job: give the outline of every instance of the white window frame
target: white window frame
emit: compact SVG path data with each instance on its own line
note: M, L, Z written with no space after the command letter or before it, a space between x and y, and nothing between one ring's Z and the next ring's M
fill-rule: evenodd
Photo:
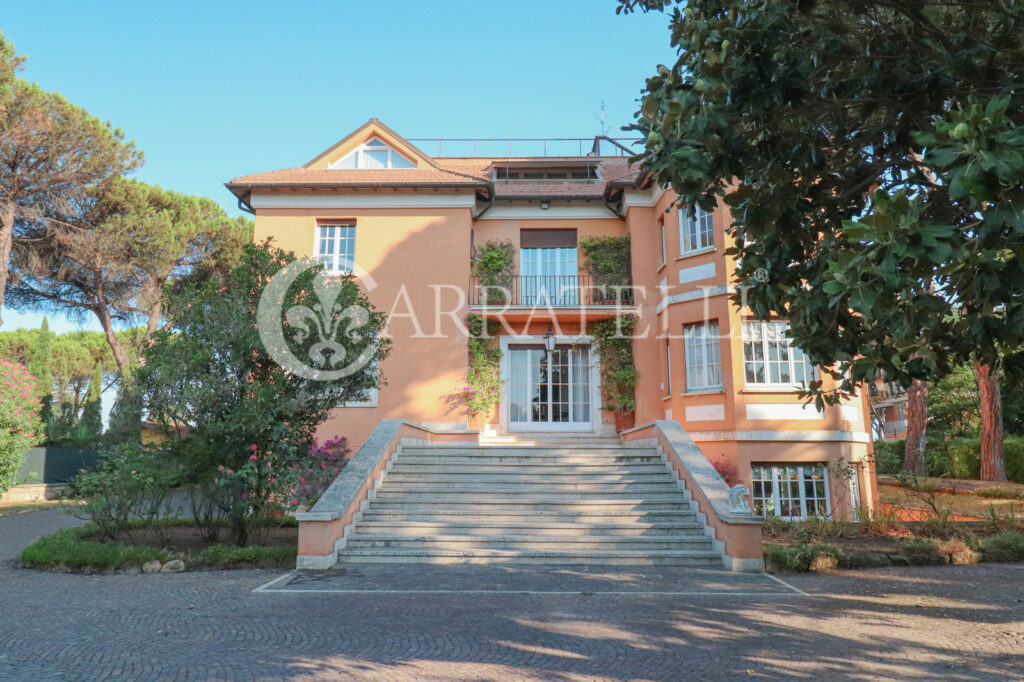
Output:
M402 169L411 170L417 167L415 162L382 140L378 137L372 137L354 150L329 166L329 169L350 170L383 170ZM367 153L374 151L387 151L388 155L385 167L368 167L365 159ZM395 166L395 157L409 164L408 166ZM345 167L345 162L354 156L355 158L354 165L350 167ZM376 141L381 144L370 144Z
M327 273L336 275L352 273L354 267L355 257L356 225L354 221L318 221L315 235L314 252L315 257L323 264ZM326 238L334 242L332 252L328 254L322 253L323 244ZM324 231L330 228L334 228L339 231L329 238Z
M719 320L708 320L700 322L683 325L686 384L687 393L722 389L721 343Z
M802 521L812 516L818 516L817 502L824 501L824 517L831 517L832 509L830 494L830 486L827 463L822 462L800 463L767 463L761 462L751 464L751 495L755 512L763 516L773 515L785 520ZM783 499L798 503L800 513L784 515L777 513L782 508ZM806 488L809 480L816 482L820 480L823 486L822 495L815 494L809 497ZM788 488L791 481L789 469L798 476L796 496L791 494L791 489L784 491L781 484L785 482ZM771 485L770 511L764 487L766 483ZM808 479L817 474L821 474L818 479ZM808 506L808 500L814 505L813 509ZM816 512L809 515L809 511Z
M659 223L661 243L661 265L665 265L667 262L667 255L668 257L666 235L664 220L660 220Z
M665 338L665 345L666 371L666 383L664 389L664 396L668 397L672 395L672 371L671 348L670 338Z
M687 207L680 207L677 212L678 216L680 248L680 255L684 256L711 250L715 248L713 213L705 211L699 207L695 207L695 215L691 218ZM694 239L691 245L691 235Z
M803 352L793 344L787 333L789 328L788 322L777 320L765 321L748 319L742 321L742 337L743 375L746 386L756 388L782 388L798 390L806 386L806 381L796 379L798 367L804 373L804 367L809 365ZM787 367L790 380L784 382L781 378L782 372L779 370L780 380L772 381L772 366ZM762 365L764 381L751 380L748 376L748 368ZM772 344L781 344L777 347L785 350L786 360L773 359L772 352L773 348ZM810 366L808 381L815 381L818 377L818 367ZM756 348L760 348L760 357L752 357L751 352Z

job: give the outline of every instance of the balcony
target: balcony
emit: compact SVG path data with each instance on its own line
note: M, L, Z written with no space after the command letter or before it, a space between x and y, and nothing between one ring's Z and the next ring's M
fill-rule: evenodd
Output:
M596 284L590 275L554 275L524 276L517 275L500 277L484 284L479 277L471 277L469 292L469 305L474 308L499 311L507 316L528 311L535 317L544 311L587 310L595 312L590 317L610 317L626 308L632 311L634 304L634 292L632 286L617 284Z

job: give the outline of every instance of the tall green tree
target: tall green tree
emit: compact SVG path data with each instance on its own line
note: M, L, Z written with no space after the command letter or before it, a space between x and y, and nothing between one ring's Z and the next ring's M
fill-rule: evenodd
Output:
M54 310L70 316L94 315L100 324L121 374L126 375L137 361L140 349L161 323L164 287L173 279L199 268L231 267L242 246L251 239L252 224L243 218L229 218L216 202L209 199L185 195L133 180L118 178L88 189L75 214L66 218L73 230L32 241L17 251L11 265L15 283L9 296L16 307ZM134 347L127 347L118 333L118 324L140 322L145 328Z
M48 320L44 318L39 329L33 334L35 338L27 359L26 370L36 377L38 392L44 405L48 405L53 393L52 354L52 335L49 329ZM17 359L10 356L11 360Z
M647 142L640 159L657 182L675 189L684 204L709 208L723 200L732 210L743 302L760 318L776 315L790 319L790 336L818 365L833 367L843 392L879 375L904 383L939 380L958 363L987 368L981 378L990 390L1001 375L1024 373L1024 106L1024 4L999 0L934 3L881 1L761 0L706 1L620 0L619 11L673 9L669 34L680 58L648 79L635 125ZM997 416L991 410L983 419L982 477L993 481L1004 477ZM813 385L819 401L837 399Z
M133 170L142 160L133 143L125 142L124 133L101 121L56 93L46 92L36 85L16 76L25 60L16 54L13 44L0 34L0 314L4 305L7 292L12 251L18 245L56 234L70 234L64 218L83 197L86 188Z
M97 363L88 387L88 391L86 395L81 418L79 422L90 436L99 437L102 432L102 403L103 381L103 367Z

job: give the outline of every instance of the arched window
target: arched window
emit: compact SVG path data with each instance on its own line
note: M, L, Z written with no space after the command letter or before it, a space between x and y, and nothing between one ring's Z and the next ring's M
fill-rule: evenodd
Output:
M370 170L393 169L411 169L416 167L415 163L378 138L374 137L329 167L333 169L366 169Z

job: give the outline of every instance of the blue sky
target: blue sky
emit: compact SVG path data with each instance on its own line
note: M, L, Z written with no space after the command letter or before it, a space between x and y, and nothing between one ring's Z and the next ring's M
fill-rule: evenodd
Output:
M521 0L501 2L459 1L318 2L295 0L288 2L21 2L5 7L0 28L28 59L23 76L63 95L125 131L147 156L138 178L186 193L211 196L234 215L239 211L222 183L242 174L302 164L373 116L407 137L586 137L600 133L599 108L603 100L612 136L631 121L644 80L659 64L673 60L665 15L615 15L615 0ZM4 329L38 325L41 315L4 311ZM57 331L80 326L59 319L50 322Z

